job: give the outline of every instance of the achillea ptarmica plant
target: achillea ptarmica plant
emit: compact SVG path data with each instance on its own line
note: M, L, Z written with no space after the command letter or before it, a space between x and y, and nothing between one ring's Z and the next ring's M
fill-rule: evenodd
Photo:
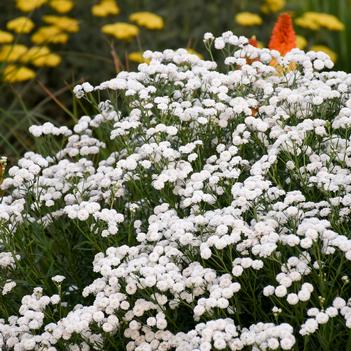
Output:
M1 302L0 345L5 350L120 350L135 351L281 350L347 349L351 323L351 291L349 281L351 255L350 222L351 200L351 153L350 144L351 110L351 74L330 71L333 65L327 54L294 49L281 56L278 51L253 47L246 38L227 32L216 38L210 33L205 34L205 44L212 56L213 47L225 54L224 62L205 61L182 50L144 53L146 63L140 64L137 72L120 72L117 77L96 86L85 83L74 88L77 98L86 100L96 112L81 117L72 129L52 125L32 126L30 132L44 143L55 136L64 146L54 150L48 142L42 154L29 152L12 168L1 186L5 193L0 204L1 244L0 263L2 271L3 296ZM282 68L279 72L270 63L274 60Z

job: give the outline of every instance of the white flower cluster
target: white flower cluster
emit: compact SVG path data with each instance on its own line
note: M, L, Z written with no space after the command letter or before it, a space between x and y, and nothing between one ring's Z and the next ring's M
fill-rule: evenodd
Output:
M82 116L72 130L47 124L30 127L34 136L56 135L63 140L62 150L48 156L28 152L11 170L1 186L4 193L0 205L0 230L9 236L17 235L25 224L34 223L50 236L56 226L58 236L95 254L93 262L80 271L92 271L82 290L81 303L61 302L60 295L44 296L40 287L23 299L18 316L0 319L0 343L6 350L112 350L123 344L128 351L289 350L303 346L307 336L314 346L324 336L330 343L332 332L318 326L333 319L342 337L335 341L343 349L351 326L350 287L348 280L351 257L350 217L351 211L351 75L341 72L319 72L332 67L332 61L323 53L305 53L295 48L283 57L276 51L251 47L246 39L227 32L215 39L209 32L205 36L205 46L224 51L224 64L202 60L184 50L144 53L151 62L140 64L137 72L121 72L116 77L95 87L86 82L73 90L77 98L89 98L95 92L110 99L96 105L96 116ZM13 256L3 241L4 252L0 253L0 267L15 269ZM63 267L52 280L58 288L64 290L66 282L75 283ZM8 295L16 293L15 280L7 280L2 293ZM66 307L66 314L51 313L44 319L44 309L58 309L50 305Z

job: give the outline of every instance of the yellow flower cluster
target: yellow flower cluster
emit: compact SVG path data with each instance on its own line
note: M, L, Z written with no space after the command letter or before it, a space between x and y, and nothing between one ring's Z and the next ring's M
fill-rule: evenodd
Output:
M133 22L142 27L144 27L150 30L160 30L164 28L164 22L162 17L150 12L145 11L143 12L136 12L130 15L129 18L130 21Z
M139 31L138 27L132 24L127 23L117 22L118 23L104 25L102 28L102 32L106 34L110 35L120 40L130 40L139 35Z
M48 43L59 44L64 44L68 42L69 37L67 32L73 33L79 31L79 21L73 18L65 16L45 15L47 16L43 16L43 21L50 25L42 27L38 30L32 36L32 42L37 45L48 44Z
M51 0L49 4L51 8L52 8L57 12L61 14L64 14L69 12L73 9L74 5L73 1L71 0Z
M0 61L5 62L14 62L26 64L31 64L37 67L45 67L43 66L53 67L59 65L61 61L61 57L58 55L51 52L49 48L44 46L42 47L36 46L29 48L24 45L20 44L16 44L12 45L3 45L0 50Z
M253 26L260 25L263 23L262 18L258 15L254 13L248 12L241 12L236 15L235 18L236 23L237 23L242 26Z
M28 49L25 45L19 44L15 44L13 45L3 45L0 50L0 61L10 62L14 62L19 60L27 51Z
M12 42L14 40L14 36L12 34L5 31L0 30L0 44L3 44Z
M39 8L46 3L47 3L48 0L17 0L16 3L17 8L21 11L24 12L30 12L38 8Z
M8 30L11 30L19 34L27 33L31 32L34 27L34 25L33 21L29 18L22 16L21 16L8 21L6 26Z
M37 32L33 34L31 39L34 44L39 45L51 43L56 44L66 44L69 38L68 34L63 32L62 31L61 29L55 26L45 26L40 28Z
M47 16L43 16L43 21L48 24L50 24L60 29L65 32L69 32L74 33L79 31L79 21L75 19L68 17L64 16L46 15Z
M29 48L20 59L20 62L27 64L31 64L37 67L54 67L60 64L61 62L61 58L59 55L52 53L48 47L44 46L40 47L39 46L35 46L30 48Z
M99 17L106 17L112 15L118 15L120 11L120 10L115 0L101 0L99 4L94 5L91 10L93 15Z
M263 4L261 6L261 11L266 14L279 12L281 10L285 7L285 0L265 0Z
M10 83L21 82L29 80L34 78L36 73L32 70L24 66L19 66L11 64L11 65L6 66L2 73L3 75L3 80L6 82Z
M344 24L336 17L330 14L325 13L313 12L305 12L302 16L296 19L295 22L298 26L308 29L313 30L319 30L323 28L333 31L341 31L345 29Z

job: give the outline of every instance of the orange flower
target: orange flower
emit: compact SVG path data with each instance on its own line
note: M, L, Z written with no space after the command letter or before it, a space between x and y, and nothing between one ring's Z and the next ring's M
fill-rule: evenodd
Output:
M274 27L269 44L269 49L273 50L273 49L278 51L283 55L284 55L291 50L296 47L296 37L291 18L288 13L284 13L279 16L277 21Z
M249 40L249 44L257 48L258 47L258 43L256 37L257 36L252 36Z

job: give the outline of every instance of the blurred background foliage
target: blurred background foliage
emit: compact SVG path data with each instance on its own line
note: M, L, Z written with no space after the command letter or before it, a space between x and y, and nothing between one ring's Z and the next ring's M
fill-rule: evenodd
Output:
M336 63L336 69L351 71L351 0L156 0L1 0L0 5L0 156L7 156L11 162L32 146L32 139L27 132L29 125L51 121L56 124L72 122L79 114L79 105L72 97L71 91L75 84L85 80L95 83L108 79L121 70L135 70L138 63L143 61L142 52L147 49L160 50L183 47L196 54L207 57L201 39L206 31L218 35L227 30L250 37L255 35L261 46L267 46L274 23L281 12L288 12L293 18L297 35L297 44L300 48L326 51Z

